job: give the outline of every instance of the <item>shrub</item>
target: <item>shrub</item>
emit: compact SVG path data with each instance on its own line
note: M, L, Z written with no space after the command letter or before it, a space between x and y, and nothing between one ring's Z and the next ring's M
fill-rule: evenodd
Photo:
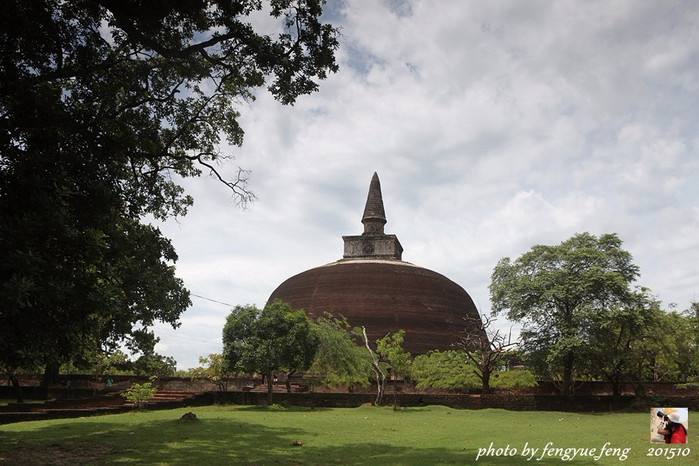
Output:
M524 369L517 369L500 372L496 372L492 375L491 382L492 388L511 389L520 389L534 387L538 385L534 375L531 371Z
M127 390L123 392L122 396L128 401L135 404L139 408L144 406L149 400L153 398L156 392L152 382L145 382L147 383L140 384L134 383Z
M474 373L472 365L466 361L466 357L462 351L433 351L429 353L417 356L413 362L411 372L412 377L416 382L417 389L431 388L446 389L476 388L482 385Z
M679 389L690 390L695 390L699 389L699 382L689 382L687 383L675 384L675 388Z

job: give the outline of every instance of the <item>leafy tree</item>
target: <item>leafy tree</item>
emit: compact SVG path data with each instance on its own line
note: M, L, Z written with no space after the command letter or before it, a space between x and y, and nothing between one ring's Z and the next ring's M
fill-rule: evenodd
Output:
M125 343L131 350L151 351L156 340L150 329L157 320L177 326L179 316L190 304L188 292L174 274L175 250L157 228L140 223L146 215L159 219L184 214L192 201L176 180L207 172L222 182L241 204L254 198L246 186L247 172L239 169L231 176L222 173L219 163L233 154L219 150L223 140L239 146L244 138L237 106L254 98L255 89L265 85L277 100L290 105L299 96L317 90L317 81L335 70L336 29L320 21L321 0L273 0L267 12L280 20L281 32L272 38L255 30L251 17L264 8L257 0L194 0L186 2L145 2L133 0L8 1L4 3L0 24L0 213L0 249L5 253L0 264L0 364L13 373L19 368L45 363L48 376L57 373L60 364L85 351L113 350Z
M306 370L311 366L318 347L318 338L313 331L311 324L304 311L292 309L289 305L277 300L260 310L253 306L237 306L228 317L223 332L223 356L228 371L251 373L258 372L266 377L268 393L267 399L268 405L272 403L273 379L275 372L294 370Z
M418 389L432 388L445 389L452 389L475 388L481 386L482 382L476 375L475 368L472 363L468 361L466 355L461 351L449 350L451 351L434 351L416 356L413 361L411 369L411 377L416 383Z
M370 358L371 365L377 387L377 396L375 400L375 405L380 405L383 400L387 373L397 378L409 375L412 361L410 353L406 352L403 347L405 332L403 329L393 333L390 333L376 341L376 350L373 350L367 336L365 327L360 328L355 329L355 333L362 337ZM395 384L394 386L394 408L396 403Z
M636 351L646 347L654 336L651 331L656 328L653 321L657 317L658 303L649 297L646 290L641 290L632 295L626 303L600 310L589 315L589 341L585 352L588 363L588 372L594 377L608 381L612 386L614 397L619 397L621 393L621 385L624 380L638 378L634 376L638 358L642 356Z
M227 370L227 366L222 354L218 353L211 353L207 356L199 356L199 362L200 366L183 371L178 371L177 375L185 377L200 378L205 378L217 385L219 390L224 392L228 390L227 380L232 374Z
M682 328L675 325L677 320L680 316L675 312L668 313L658 307L657 303L653 303L648 310L649 316L646 327L639 336L632 341L626 355L631 361L631 366L628 378L634 382L635 391L638 396L645 395L645 382L677 381L679 377L679 369L676 356L677 352L677 338L685 338L677 332Z
M547 375L562 378L561 392L566 395L570 393L574 375L589 342L587 332L592 317L596 312L626 304L631 296L630 286L639 274L638 267L633 264L631 254L621 248L622 242L616 234L605 234L597 237L588 233L581 233L555 246L537 245L514 261L506 257L500 260L493 271L490 289L492 305L495 314L505 312L510 320L524 323L525 327L521 335L525 352L538 355L540 361L545 359Z
M682 335L678 335L677 342L680 343L684 342L686 346L684 353L688 359L685 366L687 369L685 381L691 380L699 383L699 302L693 302L688 309L682 313L686 324L684 328L686 332L686 336Z
M696 315L692 308L681 312L677 311L674 305L669 306L669 311L661 309L659 303L647 294L647 289L634 293L634 299L623 308L611 308L608 312L595 315L593 319L594 325L590 330L590 347L585 356L589 361L588 371L591 376L609 381L612 385L614 396L620 395L620 383L625 380L633 382L637 395L645 395L645 382L688 382L697 377L699 366L699 347L696 342Z
M123 392L122 396L128 401L134 404L138 408L145 406L149 400L150 400L156 395L156 390L152 382L146 382L142 384L134 383L128 389Z
M366 352L353 340L349 325L344 319L339 319L327 314L316 319L313 323L315 333L319 340L319 347L309 373L321 375L323 384L330 386L351 385L356 384L364 386L368 384L371 368L371 364Z
M412 361L411 355L403 348L405 336L405 330L399 330L396 332L390 333L376 341L377 352L393 377L400 378L407 376L409 374Z
M170 356L164 356L153 352L142 355L131 364L136 375L161 377L166 376L174 376L176 372L176 362L174 358Z
M491 326L494 322L493 318L483 315L478 318L467 318L467 330L457 343L458 347L462 349L463 353L473 366L473 371L480 381L484 393L488 393L490 389L490 376L503 365L509 356L509 351L516 343L511 341L511 335L506 336L498 329L493 330ZM473 329L478 329L474 333Z
M404 378L409 375L412 362L411 354L406 351L403 347L405 335L405 331L401 329L397 332L391 333L377 340L376 346L378 355L385 366L387 371L393 379L393 404L394 410L397 406L397 388L395 382L398 379Z
M677 382L687 382L699 376L699 347L697 343L696 330L697 320L692 308L681 312L673 310L661 314L659 325L655 328L652 336L659 341L662 345L654 361L656 376L662 376L664 380L669 380Z
M98 378L107 375L134 375L132 364L127 355L121 350L116 350L110 353L100 352L86 352L79 355L75 358L61 365L60 369L60 373L67 374L91 374Z

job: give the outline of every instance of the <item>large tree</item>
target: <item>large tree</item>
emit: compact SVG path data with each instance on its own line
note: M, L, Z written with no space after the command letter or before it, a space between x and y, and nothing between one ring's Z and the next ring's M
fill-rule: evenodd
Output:
M576 369L589 343L588 327L595 313L611 308L626 305L632 296L631 286L639 274L638 267L633 263L631 254L622 248L622 242L616 234L604 234L598 237L588 233L580 233L557 245L536 245L514 261L506 257L500 260L493 271L490 289L493 313L506 312L509 319L525 323L521 335L523 347L530 355L537 355L550 376L561 380L561 393L569 395Z
M303 310L294 310L288 305L278 300L260 310L254 306L237 306L229 315L223 330L223 355L226 369L232 372L260 373L265 376L268 390L267 403L272 403L273 383L274 375L280 371L288 372L292 370L306 370L310 367L317 352L319 341L308 318Z
M174 274L175 250L157 228L142 223L145 215L160 219L185 213L192 201L177 180L208 172L228 187L239 204L253 198L246 185L246 171L238 169L228 176L220 162L233 154L220 149L224 140L234 146L242 143L243 131L238 122L240 103L254 99L255 88L265 86L281 103L292 104L298 96L317 90L317 82L335 69L336 29L320 20L322 0L271 0L268 11L277 22L280 32L272 37L258 32L254 18L264 7L257 0L193 0L182 2L127 0L11 0L4 3L0 21L0 248L0 364L10 371L39 362L53 368L89 347L115 348L124 343L149 352L155 340L149 329L156 320L177 326L178 318L190 303L188 292Z
M612 393L615 398L620 396L622 383L628 380L640 384L642 375L637 371L639 359L645 356L647 349L654 349L653 341L658 338L654 333L658 329L657 322L661 317L658 303L648 295L647 290L642 289L633 293L625 303L614 305L590 314L588 329L589 340L585 351L586 359L586 372L593 377L609 382L612 387Z

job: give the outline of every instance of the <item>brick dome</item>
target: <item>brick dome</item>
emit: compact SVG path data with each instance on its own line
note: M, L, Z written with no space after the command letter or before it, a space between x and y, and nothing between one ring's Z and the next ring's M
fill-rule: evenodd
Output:
M479 314L471 298L462 287L440 274L401 260L403 249L396 235L383 233L386 219L378 174L373 173L362 221L365 231L360 235L344 236L344 256L341 260L305 271L286 280L271 295L268 302L279 299L298 309L304 309L311 317L318 317L327 312L337 315L343 315L352 326L365 326L370 339L374 340L401 329L406 331L405 348L412 353L423 353L433 349L448 350L466 331L482 333Z
M479 322L478 312L471 298L463 288L439 273L400 260L364 259L345 259L305 271L284 281L270 296L269 301L280 299L295 308L304 309L310 316L317 317L326 312L344 316L352 326L365 326L370 339L374 340L399 329L406 330L405 348L412 353L423 353L433 349L448 350L462 336L467 324L465 317L476 319L472 323Z

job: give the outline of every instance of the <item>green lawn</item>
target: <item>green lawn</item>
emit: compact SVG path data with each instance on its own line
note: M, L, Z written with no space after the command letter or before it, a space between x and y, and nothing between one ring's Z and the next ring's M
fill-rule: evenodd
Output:
M442 464L474 464L478 449L494 442L495 447L511 446L520 449L525 442L540 450L548 442L554 442L554 447L573 448L601 448L605 442L611 442L611 447L631 448L628 459L622 463L615 457L603 458L597 463L589 457L563 462L557 458L527 461L521 457L484 457L477 464L501 465L522 464L665 464L699 464L699 438L693 430L687 447L694 449L688 458L647 458L649 415L644 413L586 414L551 412L516 412L497 409L477 410L457 410L441 407L410 408L395 412L390 408L363 407L354 409L265 408L226 405L191 408L200 418L199 422L182 423L177 419L190 409L165 410L63 420L27 422L0 426L0 464L145 464L204 465L223 464L265 465L271 464L376 465L403 464L425 465ZM295 440L303 441L303 446L292 446Z

